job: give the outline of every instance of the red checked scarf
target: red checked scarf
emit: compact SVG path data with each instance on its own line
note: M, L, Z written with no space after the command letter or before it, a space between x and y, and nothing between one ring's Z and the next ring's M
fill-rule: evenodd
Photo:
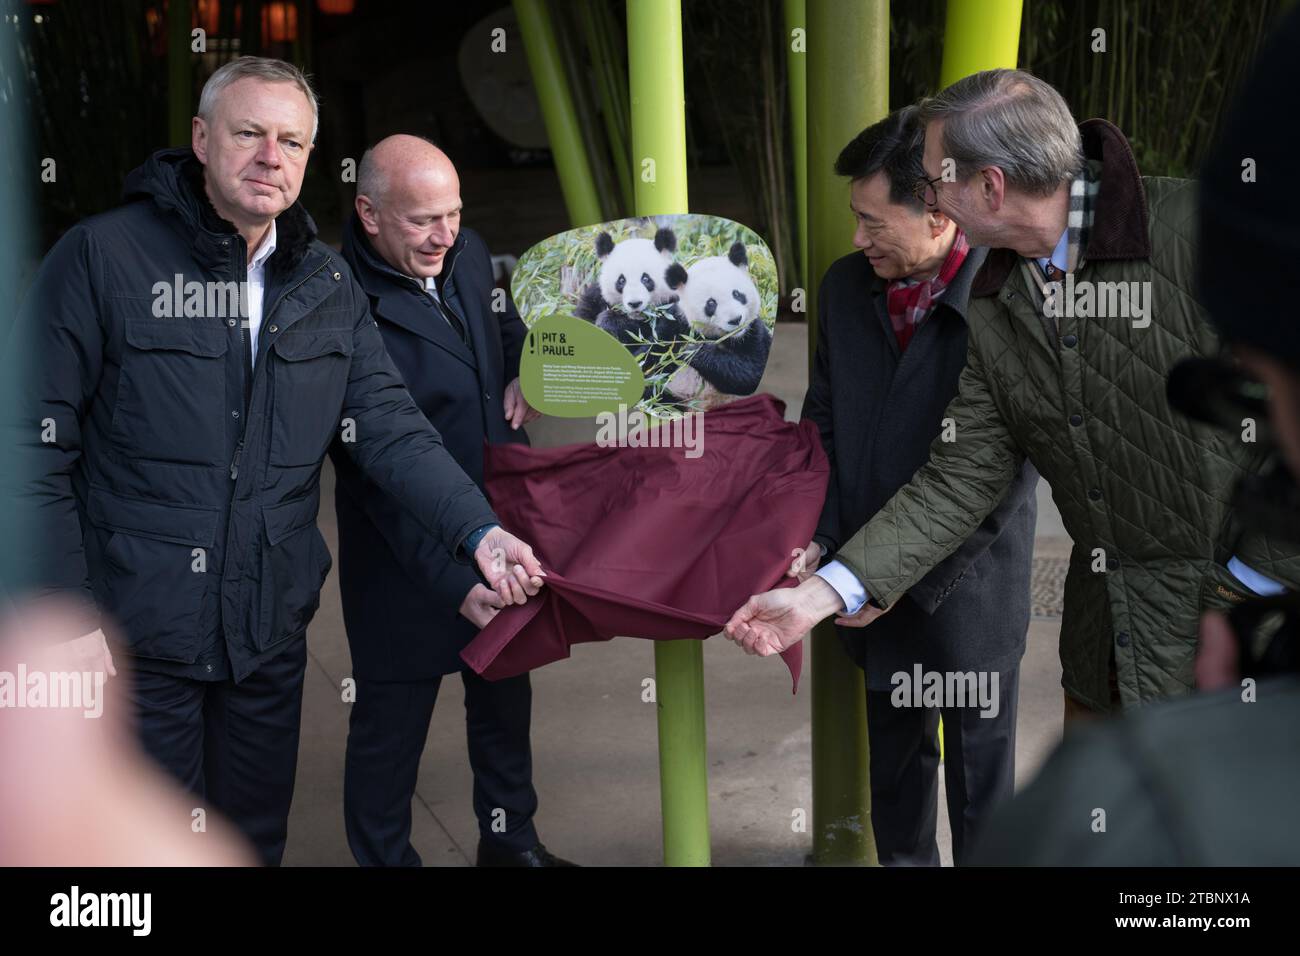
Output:
M959 228L952 246L937 276L928 280L901 279L889 283L887 289L887 308L901 351L905 350L916 330L928 315L934 301L958 272L970 248L963 232Z

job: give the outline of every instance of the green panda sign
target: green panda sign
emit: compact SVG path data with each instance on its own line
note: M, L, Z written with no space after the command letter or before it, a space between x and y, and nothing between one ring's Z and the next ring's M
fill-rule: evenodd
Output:
M589 323L570 315L558 313L540 319L530 327L521 360L520 381L525 398L531 405L547 414L563 417L591 417L620 405L631 406L642 398L645 378L637 361L618 340Z
M702 411L755 392L767 363L775 323L777 288L775 265L768 247L746 226L718 217L683 215L627 219L568 231L534 246L520 259L512 281L512 295L529 332L521 362L521 384L527 402L544 413L564 417L588 417L635 407L662 419Z

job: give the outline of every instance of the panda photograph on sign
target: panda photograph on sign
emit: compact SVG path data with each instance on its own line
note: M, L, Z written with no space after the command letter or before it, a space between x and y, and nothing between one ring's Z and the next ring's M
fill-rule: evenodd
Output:
M770 251L753 230L729 220L698 214L629 219L576 229L551 238L528 251L519 268L533 278L516 284L516 300L525 322L560 310L586 321L617 340L636 359L646 384L638 407L661 419L706 410L756 392L771 348L777 300L776 268Z

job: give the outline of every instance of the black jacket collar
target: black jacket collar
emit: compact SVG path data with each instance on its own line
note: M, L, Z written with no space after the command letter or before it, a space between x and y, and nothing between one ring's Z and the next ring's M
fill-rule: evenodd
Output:
M158 151L126 178L124 193L127 200L149 199L163 212L174 217L201 264L215 270L229 262L229 238L238 234L234 225L218 215L207 196L203 179L203 167L189 146ZM316 225L300 203L296 201L276 218L277 246L268 264L272 275L289 276L303 263L317 235Z
M472 367L476 365L474 354L443 316L431 314L445 308L453 290L455 264L468 243L468 231L463 228L445 257L444 274L447 278L441 291L441 304L432 302L419 282L395 269L375 251L354 211L344 232L342 246L343 255L352 267L357 280L371 301L374 318L389 322L439 346ZM480 342L480 334L473 316L462 310L460 317L466 324L472 340Z

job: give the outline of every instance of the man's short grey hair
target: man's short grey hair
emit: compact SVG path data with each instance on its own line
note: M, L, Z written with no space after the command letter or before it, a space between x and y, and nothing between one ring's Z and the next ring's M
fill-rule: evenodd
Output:
M979 72L961 79L919 104L920 123L943 121L942 145L945 157L954 160L957 174L964 178L985 167L996 166L1002 170L1009 185L1035 196L1048 195L1077 176L1083 169L1084 159L1078 127L1064 98L1050 84L1022 70L998 69Z
M379 207L387 187L386 177L382 175L374 158L374 147L370 147L364 151L357 169L356 193L367 197L375 207Z
M236 59L218 68L209 78L202 89L197 115L206 121L210 121L215 110L217 99L226 87L239 80L251 77L267 82L292 83L303 93L311 106L312 116L311 143L315 143L319 122L318 100L306 75L294 65L280 59L247 56Z
M367 197L376 208L380 206L388 185L387 179L382 173L374 158L374 146L364 151L357 169L356 193ZM431 138L417 134L407 134L421 140L437 149L437 145Z

